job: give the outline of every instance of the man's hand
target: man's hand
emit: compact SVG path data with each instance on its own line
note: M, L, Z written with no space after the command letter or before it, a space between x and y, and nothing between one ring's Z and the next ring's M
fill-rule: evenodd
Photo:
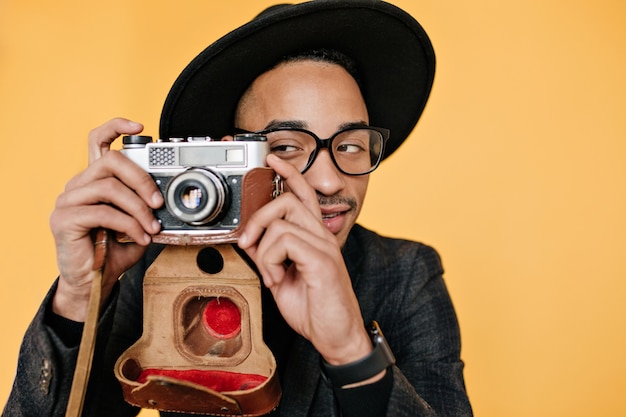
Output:
M311 342L328 363L335 365L348 363L366 356L372 349L371 341L365 330L358 303L345 265L337 238L324 226L316 192L293 166L270 154L267 159L268 163L283 179L289 191L261 208L249 219L238 245L253 259L261 274L265 285L271 290L278 307L286 321L292 328Z
M55 208L50 217L51 229L55 240L60 278L52 306L54 313L76 321L84 321L89 297L94 254L93 230L103 228L126 234L137 243L120 244L109 238L106 261L104 268L103 301L107 298L113 286L121 274L139 260L151 240L151 235L159 232L160 226L151 211L163 205L163 199L150 175L119 152L110 150L110 145L120 134L138 134L144 126L118 117L89 132L89 167L69 181L64 191L57 199Z

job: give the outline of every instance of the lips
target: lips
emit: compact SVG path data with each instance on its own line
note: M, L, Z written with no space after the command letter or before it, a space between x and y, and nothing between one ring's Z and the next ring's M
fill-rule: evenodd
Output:
M322 208L322 220L324 224L331 233L335 234L339 233L342 229L344 225L346 216L350 209L335 209L331 210Z
M322 195L318 193L318 201L321 210L322 220L328 230L335 235L337 235L346 229L346 222L350 222L353 219L349 219L350 213L357 209L356 199L350 197L339 195Z
M322 214L322 219L323 221L339 216L346 212L336 212L332 213Z

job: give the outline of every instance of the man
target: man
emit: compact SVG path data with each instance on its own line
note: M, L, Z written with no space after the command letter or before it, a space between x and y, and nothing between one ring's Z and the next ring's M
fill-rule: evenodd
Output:
M402 143L416 123L426 103L434 75L434 55L427 36L415 20L393 5L371 0L343 0L275 6L207 48L183 71L166 100L161 121L161 137L208 135L227 138L237 131L266 133L271 150L266 163L283 178L287 192L253 213L237 243L257 267L264 285L263 323L266 342L276 356L283 395L273 415L294 416L470 416L471 410L464 386L457 319L443 281L439 258L432 249L417 243L383 238L355 224L365 196L370 172ZM3 415L62 415L66 405L80 333L80 323L85 320L94 254L93 229L104 228L127 234L136 244L110 242L104 270L104 299L90 387L86 398L85 415L132 415L139 411L125 403L112 371L114 360L142 334L141 283L144 271L159 251L150 241L161 229L152 212L164 202L150 175L109 146L119 135L141 133L142 125L118 117L90 132L90 166L68 183L51 216L51 227L56 243L60 275L30 327L23 343L14 388ZM381 350L374 346L365 325L374 319L380 323L395 358L377 356ZM370 143L380 143L362 162L363 145L346 132L366 132ZM295 133L306 139L293 142Z

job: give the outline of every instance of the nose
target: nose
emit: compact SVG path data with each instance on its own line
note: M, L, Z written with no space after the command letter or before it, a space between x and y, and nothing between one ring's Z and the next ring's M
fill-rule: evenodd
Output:
M332 160L328 149L320 149L320 150L315 160L308 170L303 174L308 183L318 192L323 195L333 195L344 189L345 184L345 179L343 174L336 167Z

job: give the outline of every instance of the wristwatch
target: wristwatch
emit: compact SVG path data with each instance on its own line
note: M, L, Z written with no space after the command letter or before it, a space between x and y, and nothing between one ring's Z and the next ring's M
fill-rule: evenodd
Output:
M322 375L336 388L363 381L376 375L395 363L395 358L377 322L372 320L366 327L372 341L374 349L369 355L357 361L343 365L334 366L329 364L322 359L321 363Z

